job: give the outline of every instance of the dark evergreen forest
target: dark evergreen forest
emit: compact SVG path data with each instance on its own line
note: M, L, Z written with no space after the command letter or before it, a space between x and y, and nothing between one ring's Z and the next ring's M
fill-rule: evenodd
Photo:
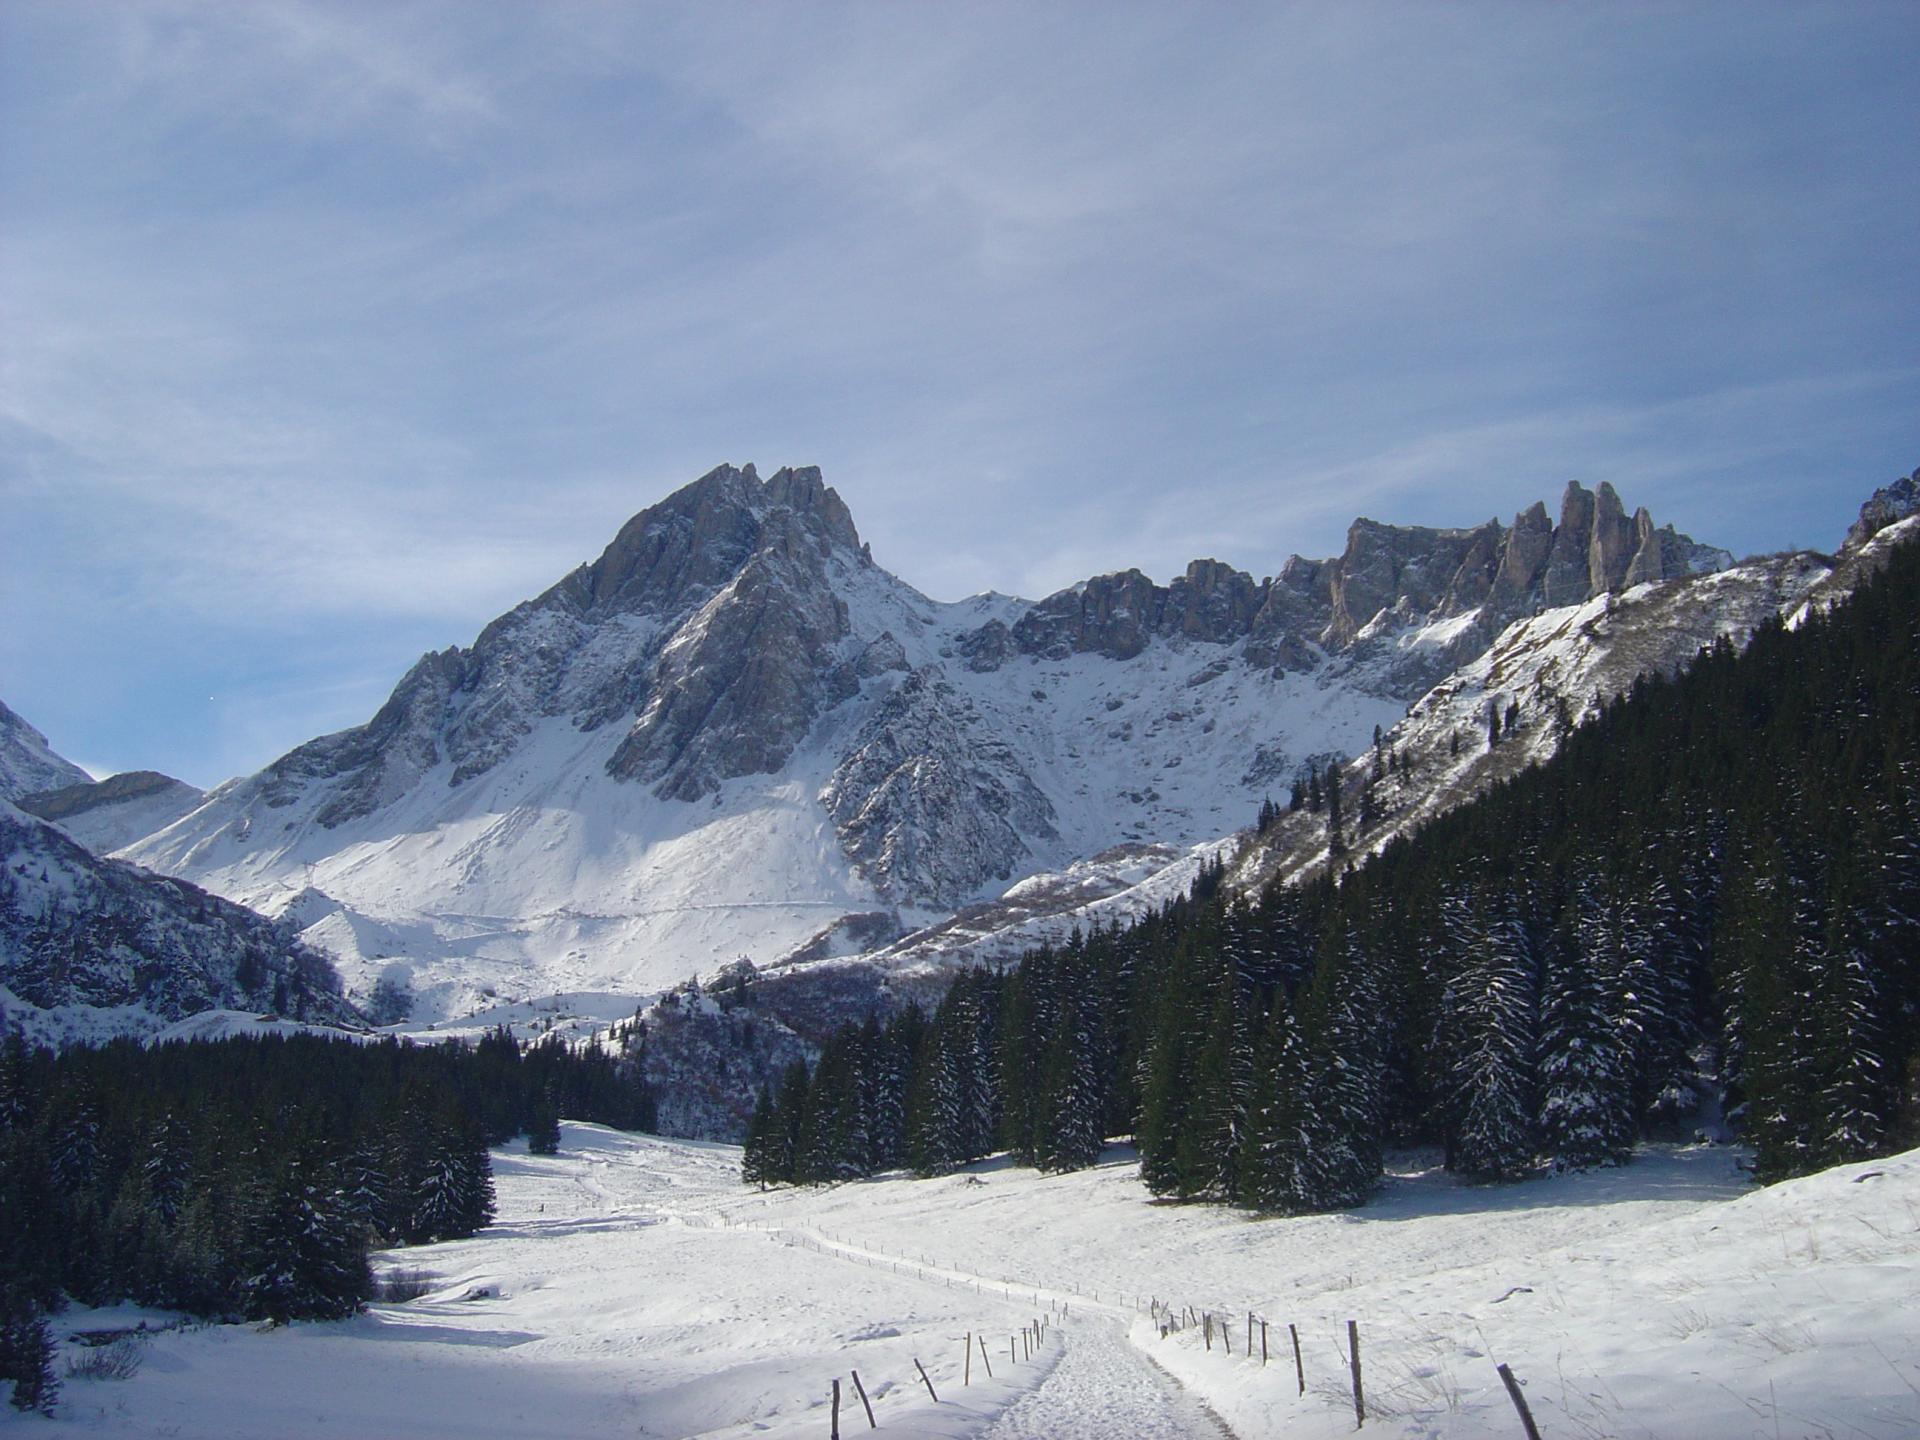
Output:
M1768 1182L1916 1143L1920 941L1920 546L1906 546L1847 602L1794 628L1772 622L1741 652L1723 639L1675 679L1645 679L1568 736L1556 756L1326 880L1229 899L1219 870L1203 873L1189 895L1134 924L1033 951L1009 970L963 973L936 1009L843 1028L813 1068L797 1065L759 1099L743 1165L748 1182L825 1183L902 1165L935 1175L1000 1147L1045 1170L1089 1165L1107 1137L1134 1135L1146 1184L1156 1193L1292 1214L1361 1204L1379 1180L1384 1145L1439 1145L1450 1170L1483 1181L1624 1162L1637 1139L1724 1123L1753 1145L1757 1178ZM1346 796L1345 853L1364 850L1369 807ZM1338 771L1325 800L1331 832L1342 831ZM1498 721L1472 743L1500 744Z
M627 1128L651 1128L653 1107L637 1061L545 1041L523 1046L501 1030L473 1044L364 1043L304 1035L145 1045L131 1040L55 1052L29 1048L15 1035L0 1046L0 1379L15 1378L15 1403L36 1408L48 1393L46 1314L69 1298L91 1305L127 1300L208 1317L275 1321L336 1318L355 1312L373 1293L368 1249L470 1235L492 1219L493 1187L487 1147L526 1132L536 1152L557 1147L560 1114Z

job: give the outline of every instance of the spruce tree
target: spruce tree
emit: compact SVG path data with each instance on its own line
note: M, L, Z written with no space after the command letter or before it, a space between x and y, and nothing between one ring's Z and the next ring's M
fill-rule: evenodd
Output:
M1454 894L1445 906L1447 937L1455 972L1443 1000L1442 1030L1450 1092L1449 1168L1468 1178L1483 1181L1513 1179L1527 1172L1534 1154L1531 1114L1536 1015L1534 978L1524 934L1504 895L1474 891Z
M1318 1128L1307 1107L1311 1104L1305 1050L1285 992L1277 995L1257 1052L1255 1085L1250 1101L1247 1131L1239 1167L1240 1202L1252 1208L1282 1214L1302 1213L1315 1208L1307 1149L1310 1137Z

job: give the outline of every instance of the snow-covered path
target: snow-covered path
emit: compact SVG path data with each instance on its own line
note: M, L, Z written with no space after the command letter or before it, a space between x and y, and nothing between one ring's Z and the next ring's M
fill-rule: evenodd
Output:
M935 1181L888 1177L812 1190L753 1191L739 1184L737 1147L631 1136L568 1123L558 1157L496 1152L501 1218L476 1238L383 1254L380 1270L418 1272L426 1292L336 1324L182 1330L152 1336L131 1381L69 1380L56 1420L0 1419L42 1434L265 1440L404 1435L414 1439L795 1440L827 1434L833 1381L841 1381L843 1435L866 1432L854 1371L888 1440L987 1440L1263 1436L1334 1440L1353 1434L1344 1322L1357 1318L1366 1352L1367 1435L1394 1440L1512 1440L1516 1420L1494 1364L1510 1361L1546 1434L1645 1440L1752 1440L1786 1433L1910 1440L1920 1418L1920 1151L1754 1191L1727 1150L1650 1146L1627 1168L1492 1189L1464 1186L1435 1170L1406 1170L1360 1212L1266 1221L1216 1207L1151 1204L1127 1155L1074 1175L1035 1175L994 1159ZM1138 1306L1153 1297L1236 1317L1254 1314L1302 1338L1306 1393L1299 1393L1291 1354L1266 1368L1244 1343L1208 1348L1197 1325L1163 1339ZM60 1334L162 1318L128 1309L62 1316ZM1008 1364L1008 1339L1039 1317L1049 1322L1041 1352Z
M1065 1329L1063 1357L1043 1383L1010 1407L987 1433L987 1440L1106 1440L1120 1436L1143 1440L1230 1440L1231 1432L1196 1399L1127 1340L1122 1322L1109 1316L1088 1314Z

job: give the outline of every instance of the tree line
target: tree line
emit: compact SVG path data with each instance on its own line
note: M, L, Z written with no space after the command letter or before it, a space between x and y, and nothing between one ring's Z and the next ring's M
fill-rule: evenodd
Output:
M1676 678L1644 678L1567 736L1556 755L1328 879L1229 896L1219 866L1204 868L1189 893L1136 923L1037 948L1007 970L963 972L937 1008L849 1026L759 1097L743 1164L750 1183L821 1183L899 1166L934 1175L999 1148L1045 1170L1084 1167L1114 1135L1136 1138L1144 1181L1155 1193L1295 1213L1356 1205L1378 1184L1384 1145L1439 1145L1452 1171L1483 1182L1623 1162L1639 1138L1727 1125L1753 1145L1757 1177L1768 1182L1915 1143L1920 1107L1920 546L1906 546L1847 600L1794 626L1770 621L1740 651L1723 638ZM1342 787L1365 788L1336 770L1309 777L1303 802L1339 815Z
M525 1132L535 1151L556 1149L560 1113L630 1129L650 1127L654 1108L637 1060L545 1041L523 1045L502 1029L477 1042L424 1045L293 1035L145 1045L131 1040L54 1052L28 1046L15 1034L0 1046L0 1379L14 1379L14 1402L28 1409L51 1403L45 1314L72 1299L89 1306L129 1301L206 1317L273 1321L338 1318L356 1312L372 1294L369 1248L469 1236L492 1219L494 1195L487 1147Z

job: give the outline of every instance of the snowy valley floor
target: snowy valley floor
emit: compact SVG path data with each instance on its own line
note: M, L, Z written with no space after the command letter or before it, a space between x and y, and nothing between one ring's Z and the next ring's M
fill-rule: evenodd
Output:
M1757 1192L1724 1149L1650 1148L1627 1169L1487 1190L1457 1185L1436 1170L1397 1175L1362 1212L1262 1222L1220 1208L1150 1204L1126 1156L1078 1176L1043 1177L993 1161L941 1180L882 1179L817 1191L753 1193L738 1185L738 1149L567 1126L560 1157L496 1154L501 1220L476 1239L385 1254L376 1268L429 1271L428 1292L344 1323L283 1328L211 1327L159 1335L129 1381L67 1379L57 1421L5 1414L10 1433L219 1437L376 1436L631 1437L827 1435L829 1383L841 1378L843 1434L868 1431L850 1372L864 1381L881 1433L904 1437L1328 1437L1354 1434L1345 1322L1359 1322L1369 1434L1400 1437L1519 1437L1520 1425L1493 1367L1505 1360L1521 1379L1543 1436L1709 1440L1920 1436L1920 1151ZM1228 1316L1231 1349L1193 1327L1165 1338L1136 1306L1148 1297ZM1015 1332L1041 1315L1050 1327L1039 1353L1008 1363ZM1269 1365L1246 1352L1247 1313L1268 1320ZM132 1321L136 1312L61 1316L60 1332ZM1308 1393L1299 1396L1287 1325L1300 1332ZM967 1384L961 1348L976 1336Z

